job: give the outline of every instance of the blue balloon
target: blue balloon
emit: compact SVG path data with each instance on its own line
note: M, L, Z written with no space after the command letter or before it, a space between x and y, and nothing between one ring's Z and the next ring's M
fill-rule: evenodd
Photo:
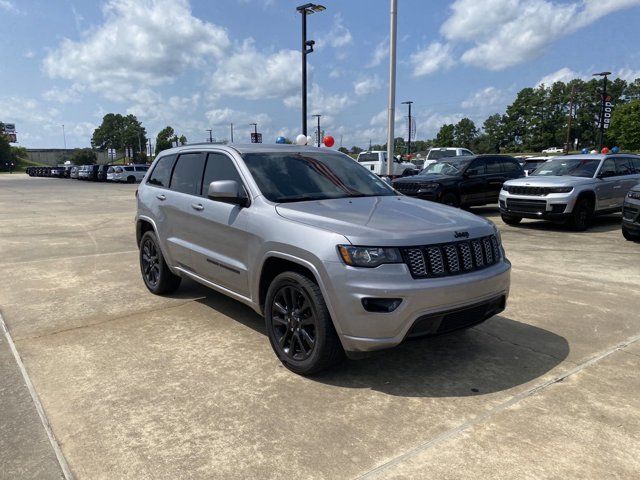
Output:
M590 151L586 148L583 148L581 151L582 154L588 154L589 152Z
M276 142L278 144L285 144L286 142L286 138L282 136L278 136L280 137L277 137Z
M620 148L616 146L614 146L611 150L612 153L616 154L620 152Z

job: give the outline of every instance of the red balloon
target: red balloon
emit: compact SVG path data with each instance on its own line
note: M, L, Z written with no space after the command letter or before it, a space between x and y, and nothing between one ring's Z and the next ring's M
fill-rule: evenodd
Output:
M324 145L329 148L333 146L335 142L334 138L331 136L325 136L323 140Z
M606 154L609 153L609 149L606 147L604 147L601 151L602 154Z

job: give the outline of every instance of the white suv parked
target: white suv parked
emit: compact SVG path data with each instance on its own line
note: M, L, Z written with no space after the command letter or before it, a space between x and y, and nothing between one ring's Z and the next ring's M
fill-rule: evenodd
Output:
M450 157L465 156L471 156L475 155L473 152L467 149L454 147L440 147L436 148L431 148L428 153L426 158L425 167L429 164L442 159Z
M142 164L140 165L112 166L107 171L107 180L110 181L132 183L141 182L149 168L150 165Z

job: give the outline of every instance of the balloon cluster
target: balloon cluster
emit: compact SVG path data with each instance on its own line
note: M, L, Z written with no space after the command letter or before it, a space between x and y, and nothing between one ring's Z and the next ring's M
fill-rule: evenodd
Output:
M611 150L612 153L616 154L620 152L620 148L618 146L614 146Z
M312 145L313 141L312 137L303 135L305 134L301 134L296 137L296 144L301 146L308 145ZM335 143L335 139L331 136L326 136L323 138L323 142L326 147L331 148ZM278 137L275 143L285 143L284 137ZM281 138L284 141L280 141Z
M286 138L283 136L278 136L276 140L276 144L286 144Z
M610 151L608 147L604 147L603 149L602 147L601 153L604 154L608 154Z
M590 151L586 148L583 148L581 151L582 154L588 154L589 152Z

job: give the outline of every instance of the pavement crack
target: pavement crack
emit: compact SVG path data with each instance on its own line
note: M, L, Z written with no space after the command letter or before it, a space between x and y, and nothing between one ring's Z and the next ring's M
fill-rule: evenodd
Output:
M549 353L537 350L527 345L520 344L503 338L496 334L476 327L474 330L496 339L499 341L504 342L509 344L532 352L533 353L549 357L559 362L563 362L564 361L576 365L576 363L565 358L561 358Z
M33 336L16 338L16 342L35 340L82 329L94 327L119 320L129 318L162 310L169 310L182 307L182 306L207 298L203 296L204 297L198 297L173 305L168 305L139 311L107 319L97 322L68 328Z

